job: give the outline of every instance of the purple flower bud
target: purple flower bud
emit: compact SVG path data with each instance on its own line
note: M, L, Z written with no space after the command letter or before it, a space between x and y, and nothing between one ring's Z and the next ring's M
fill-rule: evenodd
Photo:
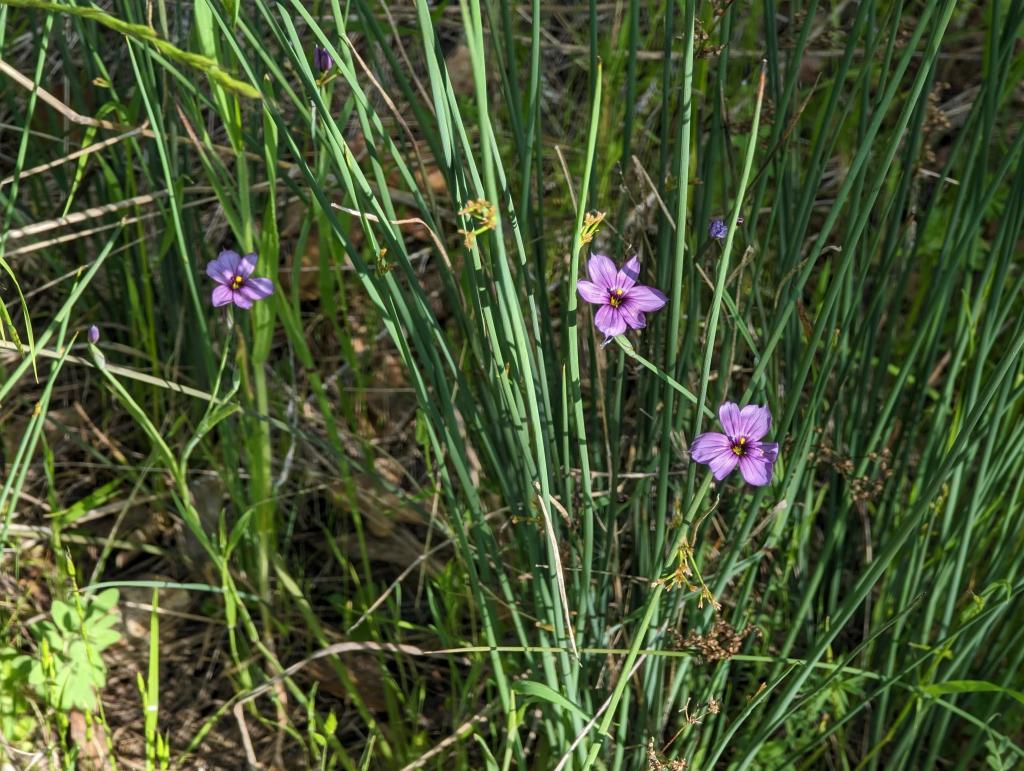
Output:
M727 226L721 218L716 218L711 221L708 231L709 235L712 239L720 240L726 237L728 230Z
M314 67L321 72L326 72L332 69L334 65L333 59L325 48L316 45L314 46L313 61Z
M90 325L87 332L87 338L89 343L94 345L98 343L100 336L100 331L96 325Z

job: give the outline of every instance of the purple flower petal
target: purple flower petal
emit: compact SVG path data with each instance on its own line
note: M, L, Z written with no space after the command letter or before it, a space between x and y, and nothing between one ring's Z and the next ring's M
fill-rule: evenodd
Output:
M595 304L607 304L610 296L608 291L602 288L593 282L585 279L580 279L577 284L578 291L581 297L587 302Z
M777 458L779 445L776 443L754 441L749 444L748 452L752 457L764 459L767 463L774 463Z
M719 413L719 419L726 433L729 437L736 438L740 437L743 426L740 417L740 411L737 404L730 402L726 402L720 406Z
M772 464L749 454L738 458L741 473L744 479L748 484L756 486L763 486L769 484L772 478Z
M636 283L639 277L640 271L640 263L637 257L633 257L624 264L621 270L618 271L616 278L616 287L625 290L632 288Z
M767 434L771 426L771 414L768 408L755 405L747 405L739 413L740 435L745 437L749 440L759 440Z
M695 437L690 446L690 455L692 460L709 465L715 478L720 481L726 477L736 466L739 459L732 448L732 443L729 437L717 432L708 432Z
M313 60L314 66L321 72L325 72L333 68L333 60L327 50L315 44L314 49Z
M258 257L256 253L249 253L242 257L237 268L237 274L246 279L252 274L255 269Z
M208 276L219 283L228 284L236 274L242 259L238 253L231 250L226 250L221 252L217 258L209 263L207 267L207 272Z
M643 285L638 285L630 288L626 296L629 303L638 310L646 312L656 311L662 308L668 300L667 296L655 288Z
M713 457L723 450L731 451L732 444L728 436L718 432L707 432L699 435L691 442L689 451L692 459L701 463L707 463Z
M615 288L615 284L617 273L614 263L606 256L597 254L593 254L588 263L588 272L591 280L598 286L608 291Z
M252 307L253 301L244 295L239 291L234 291L232 294L232 300L237 307L247 310Z
M627 327L627 323L620 312L620 309L614 308L610 305L603 305L597 312L595 316L595 326L609 338L625 333Z
M730 450L718 454L708 461L708 465L712 473L716 480L720 481L726 478L735 468L740 459Z
M273 283L270 279L261 277L247 279L237 292L253 302L266 298L274 293L274 287Z
M631 302L628 299L620 304L618 311L628 326L633 329L640 329L646 327L646 320L643 312L637 308L636 304Z
M227 286L223 285L219 285L213 289L211 300L214 307L220 307L233 301L233 291Z

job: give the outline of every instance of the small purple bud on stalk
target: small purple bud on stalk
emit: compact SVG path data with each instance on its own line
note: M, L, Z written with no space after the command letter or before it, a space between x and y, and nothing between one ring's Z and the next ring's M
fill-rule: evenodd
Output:
M254 252L243 256L232 250L221 251L218 257L207 265L207 274L219 285L212 290L211 303L216 307L231 303L242 309L250 309L254 302L264 299L274 293L274 285L270 279L252 276L258 257Z
M99 340L100 336L100 331L96 325L90 325L87 332L87 338L89 343L93 345L97 344Z
M728 227L721 218L715 218L710 223L708 231L710 238L717 240L721 240L725 238L728 232Z
M321 72L326 72L332 69L334 65L332 58L326 49L318 45L314 45L313 61L314 67Z

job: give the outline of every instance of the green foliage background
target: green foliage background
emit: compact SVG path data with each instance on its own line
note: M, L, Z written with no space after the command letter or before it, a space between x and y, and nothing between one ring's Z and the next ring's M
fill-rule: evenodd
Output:
M42 662L25 583L41 572L52 617L110 585L189 593L191 614L215 629L214 696L187 728L160 705L193 676L155 615L137 697L145 763L186 765L224 733L242 758L297 768L674 768L1015 768L1024 754L1022 515L1022 303L1024 2L698 3L388 3L213 0L85 3L0 0L3 346L0 373L4 566L16 589L2 608L8 651ZM737 476L716 484L685 452L724 400L769 405L781 452L770 487L746 488ZM643 331L606 348L574 291L590 250L643 260L643 279L672 298ZM29 687L12 658L0 658L2 730L21 733L56 766L76 756L62 713L82 708L113 729L100 704L49 702ZM205 265L224 247L254 253L279 290L248 313L210 309ZM96 431L82 433L66 425L72 404L84 404ZM19 699L37 704L35 728L9 722ZM154 528L121 532L142 501ZM336 68L313 72L312 45L328 49ZM731 224L723 244L706 235L713 216ZM588 211L607 215L588 245ZM83 343L88 323L102 327L99 347Z

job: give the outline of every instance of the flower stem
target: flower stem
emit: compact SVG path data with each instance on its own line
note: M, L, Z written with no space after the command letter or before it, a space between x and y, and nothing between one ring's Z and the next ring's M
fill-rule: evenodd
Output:
M637 353L630 342L624 336L620 335L612 338L625 353L653 373L664 382L693 404L699 404L698 398L681 384L644 357ZM703 411L709 418L714 418L714 414L708 407L702 406Z
M705 354L700 384L701 388L700 398L702 403L707 394L718 323L720 317L729 271L731 249L749 181L755 152L766 81L766 61L762 63L750 134L747 145L743 169L730 218L722 255L719 261L714 293L707 325ZM698 414L694 429L694 435L700 433L703 415Z

